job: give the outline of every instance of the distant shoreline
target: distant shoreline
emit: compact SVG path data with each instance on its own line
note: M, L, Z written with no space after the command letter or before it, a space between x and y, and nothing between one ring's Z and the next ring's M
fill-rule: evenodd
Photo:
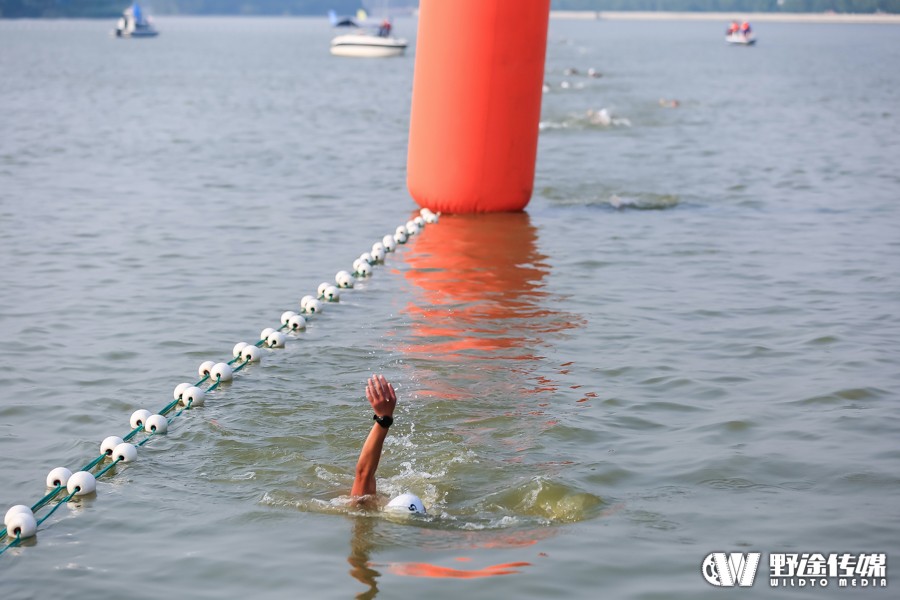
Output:
M682 12L642 11L551 11L551 19L586 20L635 20L654 21L658 20L695 21L715 21L726 22L736 19L745 19L755 22L823 23L848 24L900 24L900 14L864 14L860 13L850 14L826 13L777 13L729 12Z

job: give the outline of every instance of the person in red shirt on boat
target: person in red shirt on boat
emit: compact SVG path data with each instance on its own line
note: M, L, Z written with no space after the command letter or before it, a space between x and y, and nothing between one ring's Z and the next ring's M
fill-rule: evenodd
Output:
M745 36L746 36L750 35L751 31L751 29L750 25L748 21L743 21L743 22L740 27L740 32Z
M366 397L374 411L373 420L375 421L365 441L357 463L354 482L351 489L351 496L360 504L370 504L375 499L376 489L375 475L382 454L383 444L393 420L393 415L397 400L395 390L383 375L374 375L368 379L365 392ZM413 494L404 493L391 500L387 505L387 510L425 514L426 510L421 500Z
M738 32L740 29L738 22L733 20L730 25L727 31L727 34L730 35Z
M388 37L390 34L392 26L388 19L384 19L381 24L378 31L378 35L381 37Z

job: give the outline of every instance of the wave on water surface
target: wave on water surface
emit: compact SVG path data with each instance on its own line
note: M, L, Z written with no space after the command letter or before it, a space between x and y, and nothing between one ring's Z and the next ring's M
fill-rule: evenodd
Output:
M451 506L435 497L443 495L441 491L432 489L422 497L429 514L412 517L405 515L397 516L389 512L377 511L359 506L349 495L330 497L300 495L293 492L278 490L265 493L259 504L277 508L287 508L308 512L341 515L376 516L406 524L449 530L473 531L556 525L580 522L599 516L605 503L603 499L569 484L543 477L535 477L505 489L477 498L460 505ZM379 505L386 504L387 497L379 497Z
M602 207L618 210L664 210L677 207L680 203L680 197L674 194L663 194L647 192L610 192L593 190L589 191L554 188L544 188L541 193L554 205L561 207L571 206Z

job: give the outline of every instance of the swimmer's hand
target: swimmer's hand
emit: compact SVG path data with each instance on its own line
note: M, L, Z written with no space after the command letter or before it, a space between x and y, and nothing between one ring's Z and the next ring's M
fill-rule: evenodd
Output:
M378 417L392 416L397 402L396 394L392 386L383 375L374 375L368 379L366 389L366 397Z

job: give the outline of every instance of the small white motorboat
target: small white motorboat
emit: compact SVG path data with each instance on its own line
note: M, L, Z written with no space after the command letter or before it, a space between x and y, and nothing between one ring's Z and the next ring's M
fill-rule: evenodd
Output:
M405 52L407 45L406 39L389 36L382 36L370 33L361 32L339 35L332 39L330 47L331 54L336 56L374 58L401 56Z
M150 17L146 17L136 1L132 6L126 9L118 22L114 33L116 37L142 38L158 36L158 32L155 28Z
M757 41L752 33L734 32L726 35L726 41L728 44L741 45L753 45Z

